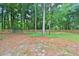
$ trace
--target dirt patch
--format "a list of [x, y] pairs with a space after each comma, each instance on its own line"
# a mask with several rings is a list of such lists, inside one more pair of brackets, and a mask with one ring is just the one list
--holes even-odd
[[1, 34], [5, 37], [4, 38], [3, 40], [0, 40], [0, 55], [12, 55], [10, 56], [15, 55], [15, 56], [22, 55], [20, 56], [24, 55], [22, 56], [26, 55], [24, 56], [28, 55], [27, 56], [31, 55], [38, 56], [43, 56], [46, 55], [44, 56], [48, 55], [52, 56], [56, 55], [54, 56], [59, 55], [60, 56], [69, 55], [67, 56], [71, 55], [69, 56], [75, 55], [73, 56], [78, 55], [79, 55], [79, 43], [78, 42], [74, 42], [70, 41], [60, 38], [55, 38], [41, 37], [32, 37], [25, 34]]

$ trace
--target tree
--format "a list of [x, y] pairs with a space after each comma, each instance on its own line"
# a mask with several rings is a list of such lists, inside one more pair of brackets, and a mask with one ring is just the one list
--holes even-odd
[[37, 15], [36, 11], [37, 13], [36, 8], [36, 3], [35, 6], [35, 33], [37, 29], [37, 16], [36, 13]]
[[43, 31], [43, 35], [45, 32], [45, 4], [43, 4], [43, 25], [42, 29]]

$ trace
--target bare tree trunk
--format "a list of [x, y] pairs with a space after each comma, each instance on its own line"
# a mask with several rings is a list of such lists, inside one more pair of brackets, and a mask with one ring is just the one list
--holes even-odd
[[49, 29], [49, 35], [51, 31], [50, 32], [51, 29], [51, 25], [50, 27], [51, 23], [51, 22], [50, 19], [48, 23]]
[[50, 28], [51, 22], [51, 4], [49, 4], [49, 19], [48, 23], [49, 27], [49, 35], [50, 33], [50, 32], [51, 28], [50, 30], [51, 26]]
[[9, 24], [9, 29], [11, 29], [11, 13], [8, 14]]
[[43, 5], [43, 24], [42, 31], [44, 35], [45, 32], [45, 2]]
[[3, 14], [4, 7], [2, 5], [2, 32], [4, 29], [4, 12]]
[[23, 25], [24, 17], [24, 12], [23, 7], [23, 3], [20, 5], [22, 6], [21, 13], [21, 32], [23, 29], [23, 27], [24, 23]]
[[37, 30], [37, 20], [36, 11], [37, 13], [36, 8], [36, 3], [35, 5], [35, 33]]

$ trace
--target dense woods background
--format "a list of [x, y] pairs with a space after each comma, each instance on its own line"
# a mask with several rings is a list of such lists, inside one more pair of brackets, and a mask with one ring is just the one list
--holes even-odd
[[46, 32], [44, 31], [49, 29], [50, 30], [78, 30], [79, 28], [79, 4], [77, 4], [73, 3], [75, 4], [66, 3], [68, 4], [64, 3], [44, 3], [46, 4], [42, 3], [44, 4], [40, 3], [3, 3], [1, 4], [0, 2], [0, 30], [6, 30], [6, 29], [14, 31], [19, 30], [35, 30], [35, 31], [39, 30], [43, 30], [43, 32]]

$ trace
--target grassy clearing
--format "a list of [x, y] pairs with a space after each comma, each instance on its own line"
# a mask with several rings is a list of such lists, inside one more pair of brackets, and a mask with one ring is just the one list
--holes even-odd
[[73, 41], [77, 41], [75, 42], [79, 41], [79, 34], [70, 33], [66, 32], [54, 32], [50, 34], [49, 33], [45, 33], [44, 36], [42, 33], [38, 32], [34, 33], [36, 32], [32, 32], [28, 33], [28, 35], [37, 37], [42, 36], [50, 37], [55, 38], [62, 38]]

